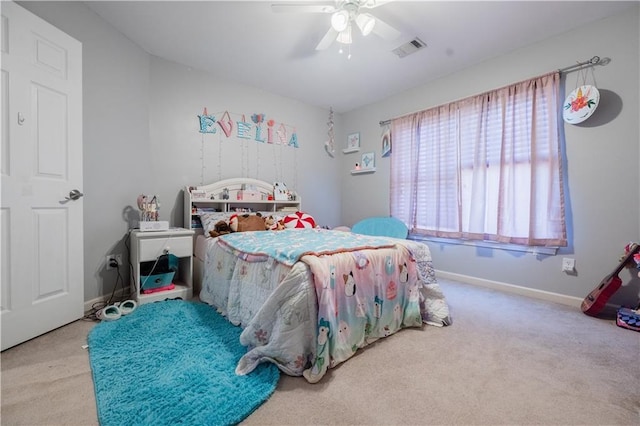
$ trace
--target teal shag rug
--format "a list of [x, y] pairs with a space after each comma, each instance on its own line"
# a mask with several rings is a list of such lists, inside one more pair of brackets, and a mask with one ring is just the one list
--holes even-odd
[[269, 398], [274, 391], [281, 373], [274, 364], [264, 363], [247, 376], [237, 376], [235, 370], [237, 362], [247, 350], [238, 342], [242, 329], [231, 324], [209, 305], [179, 300], [168, 300], [139, 306], [131, 313], [115, 321], [98, 323], [88, 334], [89, 354], [97, 404], [98, 420], [102, 426], [143, 425], [231, 425], [239, 423]]

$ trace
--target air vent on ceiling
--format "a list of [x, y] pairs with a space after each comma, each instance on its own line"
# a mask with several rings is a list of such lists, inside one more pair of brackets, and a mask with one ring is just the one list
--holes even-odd
[[416, 37], [416, 38], [391, 51], [395, 54], [400, 58], [404, 57], [426, 47], [426, 43], [425, 43]]

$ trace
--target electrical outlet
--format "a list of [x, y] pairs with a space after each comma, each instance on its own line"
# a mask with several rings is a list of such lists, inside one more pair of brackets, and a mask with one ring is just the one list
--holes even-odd
[[112, 266], [114, 260], [116, 262], [118, 266], [122, 266], [122, 255], [120, 254], [111, 254], [106, 256], [106, 269], [108, 270], [116, 268], [114, 267], [116, 266]]
[[562, 271], [565, 272], [574, 272], [575, 270], [575, 259], [571, 258], [563, 258], [562, 261]]

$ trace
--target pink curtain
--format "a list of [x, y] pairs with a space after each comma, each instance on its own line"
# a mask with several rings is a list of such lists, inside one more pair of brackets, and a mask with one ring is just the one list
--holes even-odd
[[492, 241], [532, 246], [567, 246], [559, 130], [559, 91], [560, 75], [556, 72], [458, 101], [395, 119], [391, 123], [393, 150], [391, 161], [391, 214], [408, 224], [412, 233], [436, 237]]

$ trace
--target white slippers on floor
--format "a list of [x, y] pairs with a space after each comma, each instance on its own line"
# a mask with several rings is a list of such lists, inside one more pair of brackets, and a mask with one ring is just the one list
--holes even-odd
[[117, 302], [113, 305], [109, 305], [101, 309], [96, 313], [96, 317], [101, 321], [113, 321], [118, 319], [122, 316], [129, 314], [135, 310], [137, 306], [137, 302], [134, 300], [128, 300], [121, 302]]
[[136, 309], [138, 303], [134, 300], [125, 300], [125, 301], [114, 304], [120, 309], [121, 315], [126, 315], [132, 312]]
[[109, 305], [101, 309], [96, 312], [96, 317], [101, 321], [113, 321], [119, 319], [122, 315], [120, 310], [117, 306], [113, 305]]

